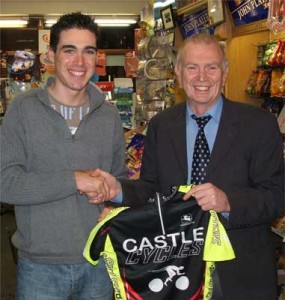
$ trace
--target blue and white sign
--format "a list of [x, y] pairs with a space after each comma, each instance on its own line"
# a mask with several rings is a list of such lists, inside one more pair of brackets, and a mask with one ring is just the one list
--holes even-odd
[[239, 26], [248, 24], [253, 22], [260, 21], [267, 18], [268, 16], [269, 8], [269, 4], [270, 0], [229, 0], [228, 3], [231, 15], [235, 26]]
[[192, 36], [193, 34], [197, 34], [202, 31], [201, 30], [206, 28], [209, 23], [209, 20], [207, 8], [205, 8], [190, 14], [182, 17], [177, 20], [183, 36], [185, 38]]

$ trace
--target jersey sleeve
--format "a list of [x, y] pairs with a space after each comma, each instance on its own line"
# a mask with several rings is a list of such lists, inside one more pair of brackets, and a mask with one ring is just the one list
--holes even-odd
[[89, 262], [93, 265], [97, 265], [99, 259], [104, 249], [110, 226], [111, 220], [121, 212], [129, 207], [120, 207], [112, 210], [109, 213], [105, 218], [96, 225], [90, 233], [85, 246], [83, 253], [83, 255], [86, 259]]

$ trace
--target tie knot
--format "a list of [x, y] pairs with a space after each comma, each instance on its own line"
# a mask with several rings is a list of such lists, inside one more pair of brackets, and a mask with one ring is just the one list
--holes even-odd
[[199, 129], [203, 129], [208, 122], [211, 118], [211, 116], [210, 115], [202, 117], [197, 117], [197, 116], [193, 114], [191, 117], [197, 122]]

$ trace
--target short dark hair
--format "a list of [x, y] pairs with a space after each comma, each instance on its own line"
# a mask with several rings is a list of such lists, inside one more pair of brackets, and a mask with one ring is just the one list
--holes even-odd
[[98, 36], [98, 27], [96, 23], [94, 21], [94, 17], [93, 17], [89, 15], [82, 14], [81, 12], [73, 12], [75, 13], [66, 14], [61, 16], [55, 24], [51, 27], [50, 40], [50, 46], [53, 50], [55, 52], [59, 41], [59, 37], [61, 32], [65, 30], [77, 28], [75, 29], [86, 29], [94, 33], [96, 40]]

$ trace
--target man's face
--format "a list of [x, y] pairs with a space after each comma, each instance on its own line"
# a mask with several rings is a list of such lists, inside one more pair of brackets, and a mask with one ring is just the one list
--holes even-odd
[[80, 91], [85, 88], [89, 80], [94, 73], [96, 64], [97, 52], [96, 43], [96, 39], [93, 33], [88, 30], [82, 29], [71, 29], [61, 31], [58, 45], [55, 53], [51, 48], [49, 51], [49, 57], [54, 60], [56, 73], [56, 85], [60, 88], [75, 91]]
[[176, 66], [176, 73], [180, 84], [183, 88], [189, 100], [190, 105], [201, 105], [208, 109], [214, 105], [218, 100], [227, 75], [227, 70], [223, 70], [223, 57], [220, 48], [214, 44], [205, 44], [203, 43], [199, 44], [189, 43], [185, 47], [183, 53], [183, 62], [181, 66]]

